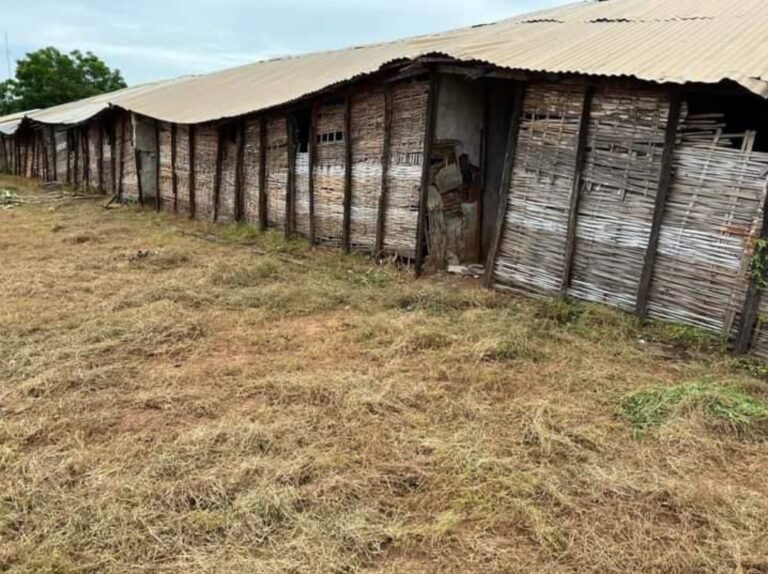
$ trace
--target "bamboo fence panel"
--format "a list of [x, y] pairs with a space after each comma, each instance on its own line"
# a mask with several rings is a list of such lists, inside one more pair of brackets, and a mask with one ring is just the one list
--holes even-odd
[[670, 97], [664, 92], [645, 92], [608, 89], [595, 93], [590, 116], [585, 168], [577, 217], [576, 240], [569, 296], [607, 304], [631, 311], [635, 309], [638, 287], [648, 244], [661, 172]]
[[[103, 187], [106, 193], [111, 195], [116, 193], [115, 185], [116, 181], [113, 178], [112, 152], [111, 137], [111, 131], [110, 123], [105, 122], [102, 127], [102, 159], [103, 181]], [[58, 177], [61, 177], [59, 172]]]
[[[101, 170], [101, 144], [102, 125], [100, 121], [91, 121], [88, 125], [85, 131], [87, 135], [88, 157], [87, 157], [89, 176], [89, 188], [94, 191], [99, 191], [103, 182], [99, 178], [104, 176]], [[45, 150], [44, 145], [40, 149]], [[42, 165], [41, 161], [38, 165]]]
[[267, 130], [266, 170], [267, 226], [276, 227], [284, 228], [286, 224], [286, 199], [288, 180], [287, 120], [285, 116], [277, 116], [268, 119], [266, 127]]
[[177, 191], [177, 212], [182, 215], [189, 215], [191, 210], [190, 189], [190, 181], [189, 164], [190, 160], [189, 147], [189, 127], [184, 125], [176, 125], [176, 169]]
[[541, 296], [559, 293], [562, 278], [570, 199], [575, 169], [579, 131], [584, 96], [583, 88], [563, 85], [533, 84], [528, 87], [523, 105], [517, 152], [510, 186], [504, 232], [494, 270], [495, 283], [498, 287], [520, 289]]
[[61, 182], [66, 181], [67, 173], [67, 133], [66, 129], [56, 129], [54, 133], [57, 179]]
[[118, 150], [122, 150], [121, 158], [122, 166], [122, 200], [136, 203], [139, 199], [139, 193], [138, 180], [135, 159], [135, 152], [133, 134], [133, 126], [130, 116], [126, 115], [122, 115], [119, 121], [118, 126], [119, 133], [117, 146]]
[[738, 321], [748, 287], [752, 247], [760, 229], [768, 168], [768, 154], [708, 145], [682, 143], [675, 151], [673, 180], [664, 215], [649, 302], [649, 317], [679, 322], [731, 335]]
[[318, 242], [341, 245], [344, 213], [345, 142], [349, 134], [344, 133], [344, 104], [327, 104], [320, 107], [317, 113], [315, 162], [313, 167], [314, 189], [315, 238]]
[[309, 208], [310, 204], [309, 185], [309, 152], [303, 152], [297, 151], [295, 155], [294, 171], [295, 175], [295, 230], [300, 236], [309, 237], [310, 233], [310, 213]]
[[214, 213], [216, 162], [218, 142], [218, 131], [215, 126], [205, 125], [198, 125], [195, 132], [195, 159], [194, 163], [195, 171], [195, 213], [197, 219], [206, 220], [212, 220]]
[[427, 106], [430, 87], [429, 81], [412, 81], [392, 85], [392, 116], [389, 165], [387, 175], [387, 193], [385, 211], [383, 247], [385, 251], [409, 258], [415, 257], [416, 245], [416, 237], [424, 156], [425, 134], [428, 111]]
[[351, 100], [351, 136], [352, 156], [350, 244], [353, 249], [373, 253], [375, 248], [378, 208], [382, 184], [382, 157], [384, 150], [385, 93], [381, 88], [357, 94]]
[[243, 155], [244, 166], [243, 171], [244, 220], [250, 224], [259, 225], [259, 179], [261, 150], [260, 141], [260, 120], [257, 118], [247, 121], [245, 132], [245, 143]]
[[159, 166], [158, 182], [159, 186], [158, 192], [160, 196], [162, 208], [167, 211], [173, 211], [174, 205], [173, 182], [172, 147], [171, 124], [164, 122], [158, 122]]
[[221, 144], [222, 146], [222, 155], [219, 191], [218, 222], [231, 222], [235, 221], [236, 188], [237, 168], [237, 142], [236, 138], [229, 138], [225, 137]]

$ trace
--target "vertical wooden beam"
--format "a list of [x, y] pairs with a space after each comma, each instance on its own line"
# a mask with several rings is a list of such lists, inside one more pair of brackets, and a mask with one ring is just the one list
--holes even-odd
[[426, 231], [427, 206], [430, 178], [431, 158], [434, 138], [439, 84], [439, 77], [435, 71], [430, 73], [429, 90], [427, 101], [427, 113], [424, 139], [422, 175], [420, 185], [420, 193], [417, 226], [415, 252], [415, 273], [418, 278], [422, 274], [427, 240]]
[[517, 152], [518, 140], [527, 86], [519, 81], [515, 86], [512, 112], [508, 131], [504, 164], [500, 184], [500, 188], [498, 196], [498, 209], [495, 233], [487, 259], [484, 280], [484, 285], [488, 288], [493, 287], [494, 268], [505, 229], [505, 223], [508, 201]]
[[[136, 174], [137, 178], [138, 198], [138, 202], [143, 205], [144, 201], [143, 187], [142, 183], [141, 170], [141, 160], [140, 151], [136, 148], [134, 148], [134, 161]], [[134, 144], [135, 147], [135, 141]]]
[[678, 90], [673, 90], [670, 95], [668, 120], [666, 128], [664, 149], [662, 159], [662, 164], [648, 244], [645, 254], [644, 263], [639, 283], [636, 304], [636, 314], [642, 319], [646, 318], [653, 272], [667, 197], [672, 183], [674, 154], [681, 112], [682, 97]]
[[[741, 315], [741, 320], [734, 344], [733, 352], [739, 355], [745, 354], [750, 349], [757, 324], [760, 304], [765, 288], [766, 276], [758, 277], [753, 276], [754, 271], [754, 267], [750, 265], [749, 284]], [[766, 194], [763, 207], [761, 227], [759, 236], [760, 240], [768, 240], [768, 194]]]
[[259, 129], [260, 143], [259, 149], [260, 155], [259, 160], [260, 164], [259, 175], [259, 187], [258, 191], [259, 203], [259, 227], [262, 232], [267, 229], [267, 192], [266, 187], [267, 181], [266, 176], [267, 142], [267, 124], [266, 117], [262, 116], [260, 119], [260, 131]]
[[99, 192], [103, 194], [105, 193], [104, 178], [104, 133], [106, 128], [102, 120], [99, 123], [98, 154], [98, 179], [99, 183], [98, 188]]
[[196, 173], [195, 175], [196, 165], [195, 157], [196, 149], [196, 129], [195, 125], [191, 124], [188, 127], [188, 139], [189, 163], [188, 167], [189, 171], [188, 177], [189, 209], [189, 219], [195, 219], [196, 215]]
[[384, 88], [384, 96], [385, 100], [384, 113], [384, 129], [381, 162], [382, 162], [381, 187], [378, 205], [374, 251], [374, 258], [377, 259], [382, 255], [384, 248], [386, 213], [388, 198], [389, 183], [388, 178], [389, 174], [393, 109], [392, 89], [390, 84], [386, 84]]
[[65, 139], [66, 145], [65, 149], [66, 159], [66, 184], [71, 185], [72, 180], [71, 157], [71, 134], [69, 129], [65, 129]]
[[293, 237], [294, 227], [296, 185], [295, 170], [295, 157], [296, 153], [295, 146], [295, 118], [293, 114], [287, 114], [286, 119], [286, 128], [287, 132], [286, 136], [287, 164], [287, 185], [285, 201], [285, 211], [284, 232], [286, 237], [289, 238]]
[[351, 215], [352, 193], [352, 138], [351, 121], [352, 109], [351, 96], [347, 95], [344, 104], [344, 136], [345, 154], [343, 200], [342, 249], [346, 252], [350, 252], [351, 242]]
[[84, 124], [81, 129], [82, 137], [81, 141], [83, 148], [83, 169], [85, 189], [90, 192], [91, 182], [90, 157], [90, 130], [87, 124]]
[[586, 161], [586, 155], [592, 104], [594, 97], [594, 90], [593, 86], [587, 86], [584, 93], [577, 145], [573, 180], [569, 203], [569, 207], [564, 257], [560, 291], [560, 296], [565, 297], [570, 286], [575, 249], [578, 213], [581, 195], [584, 169]]
[[224, 137], [225, 126], [219, 125], [217, 128], [217, 141], [215, 165], [214, 182], [213, 215], [213, 220], [215, 223], [218, 219], [222, 178], [222, 172]]
[[162, 198], [161, 197], [161, 165], [160, 132], [160, 125], [158, 120], [154, 120], [155, 136], [155, 183], [156, 187], [155, 194], [155, 210], [159, 212], [161, 209]]
[[238, 125], [236, 163], [235, 184], [235, 221], [239, 222], [244, 219], [245, 209], [244, 186], [244, 161], [246, 130], [246, 124], [244, 120], [240, 120]]
[[178, 138], [177, 133], [178, 127], [176, 123], [171, 123], [171, 164], [173, 204], [173, 210], [174, 214], [178, 214], [178, 186], [177, 163], [177, 146]]
[[124, 196], [124, 178], [126, 147], [126, 122], [123, 118], [120, 122], [120, 164], [117, 195], [120, 201], [122, 201]]
[[108, 130], [110, 135], [110, 167], [111, 187], [110, 191], [113, 195], [117, 195], [117, 185], [116, 162], [116, 134], [115, 121], [114, 117], [110, 117]]
[[81, 161], [80, 156], [80, 145], [79, 128], [73, 128], [72, 137], [73, 135], [74, 159], [74, 185], [75, 189], [78, 189], [80, 185], [80, 174], [79, 165]]
[[477, 204], [477, 230], [476, 234], [477, 248], [477, 262], [482, 261], [483, 247], [483, 237], [485, 194], [485, 189], [487, 177], [488, 131], [490, 100], [488, 84], [484, 81], [481, 85], [481, 98], [482, 102], [480, 140], [480, 195]]
[[316, 245], [315, 216], [315, 196], [314, 173], [317, 149], [317, 126], [318, 104], [312, 106], [309, 141], [308, 175], [309, 179], [308, 183], [309, 203], [309, 240], [311, 245]]

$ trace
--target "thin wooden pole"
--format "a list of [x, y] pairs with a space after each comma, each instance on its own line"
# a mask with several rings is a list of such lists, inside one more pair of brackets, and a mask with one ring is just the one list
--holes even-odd
[[177, 163], [177, 141], [178, 143], [177, 131], [178, 127], [176, 123], [172, 123], [171, 126], [171, 176], [173, 200], [173, 210], [174, 214], [178, 214], [178, 186]]
[[188, 128], [189, 164], [188, 184], [189, 186], [189, 200], [190, 204], [189, 211], [189, 218], [193, 220], [196, 216], [196, 163], [195, 159], [196, 149], [196, 129], [195, 125], [190, 124]]
[[224, 137], [225, 128], [222, 126], [218, 126], [217, 131], [217, 141], [215, 165], [214, 182], [213, 215], [213, 220], [215, 223], [218, 219], [221, 189], [222, 179], [222, 172]]
[[420, 185], [420, 192], [415, 251], [415, 273], [418, 278], [422, 274], [427, 240], [426, 231], [427, 206], [430, 178], [431, 159], [435, 128], [439, 85], [438, 76], [434, 71], [430, 73], [429, 89], [427, 101], [427, 113], [424, 140], [422, 173]]
[[267, 204], [266, 175], [267, 141], [267, 123], [265, 117], [260, 117], [260, 145], [259, 149], [260, 155], [259, 160], [260, 164], [259, 175], [259, 188], [258, 192], [259, 198], [259, 227], [262, 232], [267, 229]]
[[86, 125], [81, 128], [82, 137], [81, 142], [83, 149], [83, 168], [85, 189], [90, 191], [91, 185], [90, 155], [90, 128]]
[[574, 173], [570, 198], [562, 276], [559, 296], [564, 297], [567, 293], [571, 280], [575, 249], [578, 214], [582, 189], [584, 167], [586, 162], [586, 155], [592, 104], [594, 97], [594, 87], [588, 86], [585, 90], [583, 99], [576, 154]]
[[162, 200], [161, 195], [161, 166], [160, 127], [159, 122], [155, 119], [154, 123], [155, 133], [155, 204], [155, 210], [159, 212], [161, 209], [161, 204]]
[[287, 238], [292, 238], [294, 230], [294, 202], [296, 191], [295, 164], [295, 137], [294, 122], [295, 118], [292, 114], [288, 114], [286, 118], [286, 128], [287, 132], [286, 136], [287, 164], [288, 168], [287, 179], [287, 187], [285, 201], [285, 210], [284, 233]]
[[244, 218], [245, 210], [244, 185], [244, 161], [246, 130], [245, 120], [241, 120], [238, 125], [236, 162], [235, 185], [235, 221], [241, 222]]
[[110, 165], [111, 187], [111, 193], [116, 196], [117, 193], [117, 185], [116, 162], [116, 133], [115, 118], [111, 117], [109, 121], [110, 145]]
[[124, 197], [124, 179], [126, 147], [126, 120], [123, 118], [120, 122], [120, 130], [121, 134], [120, 145], [120, 165], [118, 185], [118, 198], [122, 201]]
[[484, 283], [487, 288], [493, 287], [494, 268], [505, 229], [505, 223], [509, 195], [517, 152], [518, 140], [527, 85], [519, 81], [515, 86], [512, 112], [507, 137], [506, 152], [498, 196], [498, 209], [495, 232], [489, 252], [486, 264]]
[[384, 107], [384, 129], [381, 162], [382, 162], [381, 187], [378, 205], [374, 251], [374, 258], [378, 259], [384, 251], [384, 244], [386, 228], [386, 211], [388, 199], [389, 183], [389, 168], [390, 164], [392, 120], [393, 114], [393, 103], [391, 86], [387, 84], [384, 89], [385, 106]]
[[647, 316], [648, 304], [653, 272], [667, 197], [672, 183], [674, 153], [680, 120], [682, 99], [679, 91], [673, 90], [670, 95], [669, 109], [660, 177], [655, 202], [653, 218], [637, 293], [636, 308], [636, 313], [643, 321]]
[[342, 249], [346, 252], [350, 252], [351, 242], [351, 216], [352, 194], [352, 132], [351, 128], [352, 118], [352, 102], [351, 97], [347, 94], [344, 104], [344, 132], [345, 156], [344, 177], [343, 200]]
[[104, 177], [104, 133], [106, 128], [103, 122], [101, 120], [98, 125], [99, 127], [98, 134], [99, 132], [98, 145], [98, 176], [99, 184], [98, 188], [100, 193], [105, 194]]
[[311, 116], [309, 142], [308, 174], [309, 212], [309, 240], [311, 245], [316, 245], [315, 214], [315, 193], [314, 176], [317, 148], [317, 127], [318, 105], [314, 105], [312, 109]]

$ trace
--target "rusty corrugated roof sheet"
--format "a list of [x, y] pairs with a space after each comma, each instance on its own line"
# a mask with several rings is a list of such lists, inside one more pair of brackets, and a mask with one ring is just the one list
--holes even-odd
[[36, 110], [30, 110], [32, 111], [20, 112], [3, 116], [0, 117], [0, 134], [7, 135], [13, 135], [26, 116], [28, 114]]
[[[387, 63], [435, 54], [447, 55], [462, 61], [481, 61], [507, 69], [556, 73], [573, 73], [612, 77], [630, 77], [662, 83], [717, 83], [728, 79], [763, 97], [768, 97], [768, 0], [594, 0], [512, 18], [493, 24], [379, 44], [266, 61], [219, 72], [107, 95], [101, 101], [158, 119], [180, 123], [199, 123], [242, 115], [288, 103], [359, 76], [375, 72]], [[83, 102], [81, 109], [75, 102], [69, 110], [53, 109], [30, 116], [35, 120], [66, 124], [89, 113], [91, 104]]]

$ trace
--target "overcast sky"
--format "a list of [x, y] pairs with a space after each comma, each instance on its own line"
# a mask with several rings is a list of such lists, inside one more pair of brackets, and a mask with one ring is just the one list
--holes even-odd
[[[65, 51], [76, 49], [92, 51], [112, 66], [120, 69], [128, 83], [133, 84], [192, 73], [206, 72], [273, 57], [363, 44], [499, 20], [519, 13], [565, 4], [566, 0], [284, 0], [270, 2], [239, 0], [137, 0], [130, 2], [118, 0], [0, 0], [0, 31], [8, 34], [11, 64], [27, 52], [50, 45]], [[4, 56], [0, 60], [0, 80], [8, 75], [6, 60]]]

